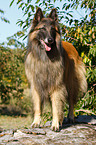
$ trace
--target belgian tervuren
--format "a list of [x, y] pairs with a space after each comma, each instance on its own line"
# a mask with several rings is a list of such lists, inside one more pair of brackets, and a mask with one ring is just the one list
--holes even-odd
[[78, 53], [72, 44], [67, 42], [62, 41], [61, 38], [60, 28], [58, 22], [58, 18], [56, 9], [52, 9], [51, 13], [50, 13], [46, 19], [43, 15], [42, 9], [38, 8], [34, 17], [32, 25], [30, 29], [28, 40], [28, 48], [25, 61], [25, 69], [26, 75], [30, 84], [32, 99], [33, 97], [34, 113], [34, 120], [32, 124], [32, 127], [37, 127], [40, 123], [41, 107], [43, 103], [47, 98], [51, 101], [52, 105], [53, 120], [52, 123], [52, 129], [56, 131], [59, 130], [59, 123], [62, 125], [63, 120], [64, 116], [63, 117], [64, 104], [67, 100], [69, 104], [69, 108], [68, 119], [70, 121], [74, 121], [74, 117], [73, 112], [74, 108], [74, 104], [76, 104], [78, 96], [81, 96], [86, 92], [87, 88], [87, 84], [85, 76], [85, 68], [81, 58], [79, 57]]

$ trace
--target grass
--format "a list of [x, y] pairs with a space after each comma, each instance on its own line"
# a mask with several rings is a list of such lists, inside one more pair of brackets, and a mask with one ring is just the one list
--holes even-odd
[[[29, 89], [25, 89], [27, 90], [24, 90], [24, 95], [22, 99], [20, 99], [12, 97], [9, 104], [2, 104], [2, 101], [0, 104], [0, 128], [7, 129], [13, 129], [30, 128], [31, 125], [33, 120], [32, 105], [31, 97], [29, 95]], [[45, 124], [46, 122], [47, 121], [52, 119], [51, 107], [50, 106], [48, 102], [44, 107], [44, 108], [41, 120], [42, 120], [41, 123], [42, 123], [41, 125]]]
[[32, 122], [32, 119], [30, 115], [29, 115], [26, 117], [17, 116], [17, 117], [14, 116], [0, 115], [0, 128], [7, 129], [17, 129], [21, 128], [19, 129], [24, 128], [29, 128]]
[[2, 104], [1, 100], [0, 103], [0, 128], [7, 129], [13, 129], [30, 128], [32, 121], [33, 120], [31, 115], [30, 115], [32, 112], [32, 108], [31, 108], [32, 106], [31, 99], [28, 92], [30, 91], [27, 88], [24, 93], [23, 100], [22, 98], [20, 99], [12, 97], [9, 104]]
[[[17, 129], [30, 128], [31, 125], [33, 121], [33, 115], [30, 115], [33, 113], [31, 112], [25, 114], [25, 111], [20, 111], [22, 110], [17, 108], [19, 107], [14, 106], [14, 107], [10, 105], [0, 105], [0, 128], [5, 129]], [[44, 110], [41, 118], [42, 122], [41, 120], [41, 125], [44, 125], [47, 121], [52, 119], [52, 114], [49, 110], [51, 109], [48, 109], [49, 107], [50, 106], [46, 105], [45, 110]], [[46, 110], [47, 107], [47, 111]]]
[[[31, 99], [32, 100], [30, 96], [29, 95], [29, 89], [25, 89], [27, 90], [24, 90], [24, 94], [23, 98], [18, 98], [20, 99], [12, 97], [10, 101], [10, 104], [4, 104], [0, 103], [0, 128], [7, 129], [17, 129], [26, 128], [30, 128], [30, 126], [33, 120], [33, 116], [30, 114], [34, 114], [32, 112], [32, 103]], [[52, 120], [52, 113], [51, 108], [49, 103], [47, 103], [44, 105], [44, 109], [42, 115], [41, 121], [41, 125], [45, 124], [47, 121]], [[84, 99], [79, 101], [78, 102], [77, 107], [75, 109], [75, 116], [84, 114], [92, 114], [92, 112], [85, 108], [85, 111], [82, 107], [82, 103], [83, 104], [87, 102], [87, 97], [85, 101]], [[67, 117], [68, 111], [68, 107], [66, 104], [64, 111], [64, 116]], [[93, 113], [94, 114], [95, 110]]]

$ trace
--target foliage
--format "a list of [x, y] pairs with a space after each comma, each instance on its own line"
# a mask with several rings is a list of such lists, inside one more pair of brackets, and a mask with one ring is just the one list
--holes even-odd
[[24, 56], [22, 56], [22, 49], [16, 48], [18, 49], [14, 49], [6, 48], [2, 46], [0, 46], [0, 67], [1, 65], [0, 70], [0, 96], [3, 103], [8, 103], [11, 97], [12, 96], [17, 97], [19, 99], [22, 97], [23, 93], [23, 89], [21, 85], [24, 81], [25, 78], [24, 73], [24, 67], [23, 63], [24, 59]]
[[4, 15], [4, 11], [0, 9], [0, 17], [1, 21], [3, 21], [7, 23], [9, 23], [11, 22], [2, 15]]
[[[38, 6], [43, 8], [43, 12], [47, 15], [47, 14], [51, 8], [56, 7], [57, 9], [59, 18], [60, 24], [62, 31], [62, 39], [70, 42], [75, 46], [83, 60], [86, 66], [86, 70], [87, 72], [86, 76], [88, 83], [88, 91], [82, 99], [82, 100], [77, 103], [76, 109], [78, 110], [82, 109], [83, 110], [78, 112], [80, 113], [90, 109], [91, 110], [89, 114], [95, 114], [96, 108], [95, 110], [96, 104], [96, 91], [95, 93], [96, 87], [96, 55], [95, 34], [95, 0], [87, 0], [89, 1], [83, 0], [64, 0], [66, 1], [60, 0], [50, 0], [44, 1], [38, 0], [32, 1], [34, 0], [12, 0], [10, 4], [10, 8], [14, 3], [18, 5], [18, 9], [21, 9], [23, 13], [23, 20], [19, 19], [16, 24], [21, 27], [20, 28], [21, 30], [17, 32], [11, 37], [9, 37], [8, 42], [9, 40], [8, 45], [12, 45], [16, 47], [23, 47], [23, 50], [19, 49], [20, 53], [21, 54], [17, 53], [18, 49], [14, 50], [10, 49], [5, 49], [5, 47], [1, 47], [0, 54], [3, 59], [2, 59], [0, 60], [2, 68], [0, 68], [2, 73], [2, 76], [0, 76], [1, 82], [0, 80], [0, 84], [4, 84], [3, 85], [10, 93], [10, 88], [7, 88], [11, 86], [11, 89], [15, 88], [16, 91], [16, 83], [14, 82], [18, 82], [18, 89], [22, 82], [26, 79], [24, 78], [22, 79], [23, 70], [20, 68], [23, 68], [23, 63], [21, 63], [22, 58], [21, 51], [24, 51], [24, 47], [25, 47], [24, 43], [20, 42], [19, 38], [27, 39], [26, 38], [28, 34], [28, 29], [31, 23], [35, 11]], [[81, 18], [79, 19], [74, 18], [72, 11], [75, 10], [75, 12], [78, 12], [78, 7], [81, 11], [85, 10], [85, 14], [83, 17], [80, 13]], [[62, 4], [62, 8], [61, 9], [58, 5], [57, 8], [56, 5], [56, 3]], [[0, 11], [0, 13], [4, 14], [3, 13], [3, 11]], [[8, 92], [6, 95], [3, 96], [8, 96]], [[15, 57], [10, 57], [11, 55], [10, 54]], [[11, 76], [9, 78], [9, 76], [11, 72]], [[3, 90], [2, 93], [4, 93], [5, 92]], [[11, 63], [14, 62], [14, 65]], [[16, 70], [15, 72], [12, 70]], [[1, 62], [3, 60], [4, 58], [4, 61]], [[9, 82], [7, 81], [12, 80]], [[16, 56], [14, 55], [17, 54]], [[7, 66], [9, 65], [10, 67]]]
[[[77, 4], [75, 3], [73, 4], [75, 9], [77, 9], [78, 5], [80, 5], [82, 9], [86, 8], [88, 12], [89, 9], [89, 19], [87, 13], [84, 18], [83, 16], [81, 20], [70, 20], [69, 24], [70, 22], [71, 27], [66, 27], [66, 29], [65, 30], [65, 26], [62, 24], [64, 39], [67, 41], [71, 42], [76, 48], [83, 59], [83, 60], [86, 65], [86, 70], [87, 74], [86, 74], [88, 85], [88, 91], [85, 96], [81, 101], [79, 101], [76, 109], [84, 108], [83, 109], [81, 112], [87, 112], [86, 110], [87, 108], [95, 113], [96, 113], [96, 102], [95, 104], [96, 96], [96, 91], [95, 93], [96, 87], [96, 53], [95, 36], [95, 1], [84, 1], [78, 2], [77, 0]], [[88, 112], [89, 114], [92, 114], [92, 112]], [[68, 7], [68, 5], [66, 5], [65, 8]], [[70, 6], [72, 6], [71, 4]]]

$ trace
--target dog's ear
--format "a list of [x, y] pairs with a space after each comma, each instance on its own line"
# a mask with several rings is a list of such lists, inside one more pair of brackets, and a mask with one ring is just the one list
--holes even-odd
[[33, 20], [33, 27], [35, 27], [41, 20], [44, 16], [43, 17], [43, 13], [42, 10], [38, 7]]
[[58, 21], [58, 19], [57, 10], [55, 8], [51, 10], [51, 12], [48, 17], [54, 20], [54, 21]]

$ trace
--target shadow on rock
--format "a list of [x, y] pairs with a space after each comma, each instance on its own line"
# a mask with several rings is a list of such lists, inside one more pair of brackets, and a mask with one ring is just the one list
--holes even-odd
[[75, 118], [75, 122], [73, 123], [68, 123], [67, 118], [64, 118], [63, 123], [61, 128], [60, 126], [60, 130], [66, 128], [70, 127], [74, 125], [83, 124], [84, 123], [85, 124], [96, 125], [96, 115], [90, 115], [92, 116], [84, 115], [79, 115], [79, 116]]

